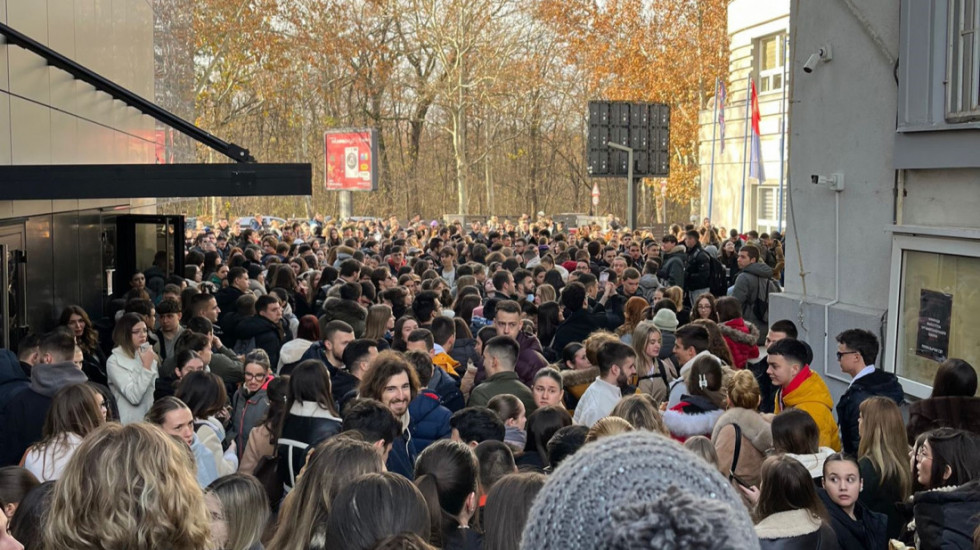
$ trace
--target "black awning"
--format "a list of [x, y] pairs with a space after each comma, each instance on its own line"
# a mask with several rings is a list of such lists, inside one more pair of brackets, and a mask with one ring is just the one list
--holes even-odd
[[0, 166], [0, 200], [46, 200], [69, 199], [201, 197], [216, 196], [311, 195], [312, 171], [310, 164], [261, 164], [257, 163], [229, 164], [192, 164], [50, 165]]

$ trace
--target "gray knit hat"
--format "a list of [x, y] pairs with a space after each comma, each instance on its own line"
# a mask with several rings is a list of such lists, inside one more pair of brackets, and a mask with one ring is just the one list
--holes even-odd
[[717, 470], [709, 467], [703, 460], [668, 438], [648, 432], [639, 431], [603, 438], [590, 444], [564, 461], [547, 482], [536, 498], [523, 533], [521, 548], [527, 550], [659, 549], [664, 550], [759, 550], [759, 545], [749, 513], [730, 485]]
[[669, 332], [676, 330], [679, 323], [674, 311], [664, 308], [657, 312], [652, 321], [655, 326], [662, 331], [665, 330]]

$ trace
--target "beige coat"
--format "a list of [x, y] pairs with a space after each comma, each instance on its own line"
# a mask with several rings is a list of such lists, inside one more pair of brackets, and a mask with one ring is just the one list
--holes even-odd
[[719, 467], [727, 477], [730, 471], [735, 448], [735, 431], [734, 424], [738, 424], [742, 433], [742, 438], [739, 457], [735, 472], [738, 477], [750, 485], [759, 486], [761, 466], [766, 456], [766, 451], [772, 447], [771, 426], [758, 411], [739, 408], [733, 408], [724, 413], [716, 423], [711, 438], [718, 455]]
[[238, 468], [239, 473], [253, 474], [261, 458], [265, 456], [272, 456], [276, 449], [274, 445], [269, 442], [270, 438], [270, 434], [267, 428], [263, 424], [252, 428]]

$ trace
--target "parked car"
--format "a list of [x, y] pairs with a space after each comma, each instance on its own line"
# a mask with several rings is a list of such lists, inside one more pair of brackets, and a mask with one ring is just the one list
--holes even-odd
[[[269, 229], [271, 221], [276, 220], [280, 228], [281, 228], [287, 223], [285, 219], [279, 217], [262, 215], [262, 229]], [[250, 228], [255, 216], [251, 217], [241, 217], [236, 220], [236, 223], [240, 229], [245, 229]]]

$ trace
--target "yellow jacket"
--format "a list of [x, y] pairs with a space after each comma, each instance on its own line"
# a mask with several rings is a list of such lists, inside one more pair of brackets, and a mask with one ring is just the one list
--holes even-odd
[[432, 361], [434, 365], [442, 369], [455, 378], [460, 377], [456, 369], [460, 367], [460, 363], [456, 361], [446, 352], [442, 352], [433, 356]]
[[819, 428], [820, 436], [819, 446], [828, 447], [839, 452], [841, 448], [838, 426], [832, 415], [833, 401], [828, 388], [823, 380], [806, 365], [800, 372], [789, 384], [777, 391], [775, 399], [775, 410], [777, 414], [786, 408], [796, 408], [807, 412], [814, 420]]

